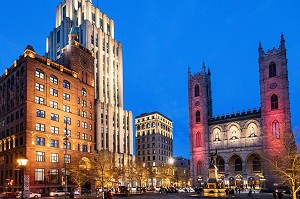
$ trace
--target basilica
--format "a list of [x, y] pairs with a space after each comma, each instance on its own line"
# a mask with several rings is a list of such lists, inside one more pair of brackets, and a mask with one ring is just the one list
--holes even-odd
[[198, 186], [206, 181], [208, 177], [209, 156], [217, 150], [216, 165], [218, 169], [218, 177], [224, 183], [225, 187], [239, 187], [259, 189], [275, 183], [263, 158], [265, 155], [274, 156], [274, 154], [280, 155], [283, 143], [282, 141], [285, 135], [291, 133], [291, 124], [288, 75], [286, 52], [284, 36], [281, 34], [280, 44], [278, 48], [274, 48], [265, 52], [260, 42], [258, 49], [259, 56], [258, 63], [259, 70], [260, 102], [261, 107], [257, 109], [243, 111], [219, 116], [213, 116], [211, 85], [211, 71], [206, 69], [204, 64], [201, 71], [193, 74], [188, 69], [188, 99], [189, 121], [190, 150], [191, 160], [191, 176], [193, 185]]

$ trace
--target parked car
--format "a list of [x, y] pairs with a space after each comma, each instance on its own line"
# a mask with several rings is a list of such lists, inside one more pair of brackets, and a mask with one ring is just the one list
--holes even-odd
[[41, 196], [41, 194], [37, 193], [30, 192], [30, 197], [28, 198], [40, 198]]
[[53, 197], [54, 196], [55, 197], [60, 196], [64, 196], [66, 195], [64, 194], [69, 195], [71, 194], [68, 192], [64, 193], [66, 192], [63, 190], [55, 190], [57, 191], [50, 192], [49, 195]]
[[185, 190], [182, 188], [180, 188], [176, 190], [178, 193], [185, 193]]
[[91, 190], [90, 190], [86, 188], [81, 188], [81, 195], [90, 195], [91, 194]]

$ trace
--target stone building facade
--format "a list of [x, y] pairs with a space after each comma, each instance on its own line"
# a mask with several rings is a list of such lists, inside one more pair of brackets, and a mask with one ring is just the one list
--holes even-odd
[[219, 176], [223, 181], [227, 187], [236, 187], [234, 186], [260, 188], [274, 183], [274, 178], [270, 173], [265, 161], [262, 160], [264, 156], [274, 157], [278, 156], [282, 153], [285, 135], [291, 133], [291, 124], [287, 62], [284, 36], [282, 35], [279, 47], [265, 52], [260, 42], [259, 47], [259, 65], [261, 108], [213, 117], [212, 112], [211, 81], [211, 74], [209, 68], [207, 73], [204, 63], [201, 72], [192, 75], [189, 69], [188, 74], [189, 126], [191, 165], [191, 171], [192, 181], [195, 186], [199, 185], [200, 181], [206, 181], [208, 174], [209, 158], [211, 153], [215, 153], [217, 148], [217, 158], [216, 162]]
[[55, 27], [50, 33], [46, 40], [46, 57], [54, 61], [60, 58], [62, 53], [62, 49], [68, 44], [68, 34], [72, 27], [78, 35], [78, 41], [85, 47], [93, 52], [95, 57], [95, 68], [94, 66], [95, 86], [96, 126], [96, 148], [98, 151], [103, 150], [108, 150], [114, 153], [118, 164], [123, 165], [133, 160], [133, 120], [131, 111], [124, 110], [123, 89], [123, 67], [122, 44], [115, 39], [115, 34], [114, 21], [92, 4], [92, 0], [64, 0], [56, 7], [56, 22]]
[[[70, 34], [69, 43], [65, 49], [60, 59], [54, 62], [37, 54], [31, 46], [27, 46], [24, 52], [4, 74], [0, 78], [0, 119], [1, 123], [0, 134], [0, 192], [21, 190], [22, 184], [21, 177], [21, 173], [17, 166], [17, 160], [20, 155], [25, 155], [29, 160], [25, 170], [25, 175], [29, 177], [29, 184], [31, 192], [47, 193], [50, 191], [63, 188], [65, 172], [64, 168], [66, 163], [71, 162], [75, 157], [84, 158], [89, 153], [93, 153], [95, 146], [94, 75], [94, 60], [93, 53], [81, 45], [76, 40], [76, 35]], [[4, 186], [7, 179], [12, 180], [13, 183], [8, 187]], [[68, 183], [69, 190], [75, 186]]]

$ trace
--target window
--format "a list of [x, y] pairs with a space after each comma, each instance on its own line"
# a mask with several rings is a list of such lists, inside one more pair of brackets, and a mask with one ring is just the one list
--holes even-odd
[[196, 123], [200, 123], [200, 119], [201, 121], [200, 116], [200, 111], [196, 111]]
[[82, 138], [83, 140], [87, 140], [88, 139], [88, 135], [84, 133], [82, 133]]
[[87, 92], [86, 89], [83, 88], [82, 90], [82, 94], [83, 96], [87, 96]]
[[36, 77], [43, 79], [44, 79], [44, 74], [42, 70], [40, 69], [36, 69]]
[[225, 163], [223, 159], [221, 159], [218, 161], [218, 165], [217, 165], [219, 173], [220, 172], [225, 172]]
[[58, 103], [53, 101], [50, 101], [50, 107], [53, 108], [58, 109]]
[[195, 94], [195, 98], [196, 97], [200, 95], [199, 89], [200, 90], [199, 86], [200, 85], [196, 84], [194, 90]]
[[200, 147], [202, 142], [202, 134], [199, 132], [197, 132], [196, 137], [196, 147]]
[[272, 124], [272, 133], [273, 137], [278, 139], [279, 137], [280, 139], [280, 134], [279, 123], [276, 119]]
[[38, 117], [45, 118], [45, 111], [37, 109], [36, 112], [36, 116]]
[[242, 171], [242, 162], [240, 158], [237, 158], [235, 161], [235, 171], [237, 172], [238, 171]]
[[52, 134], [59, 134], [59, 128], [57, 127], [51, 126], [50, 130]]
[[68, 112], [70, 112], [70, 106], [64, 105], [63, 106], [63, 111]]
[[59, 115], [57, 114], [51, 113], [51, 120], [55, 121], [59, 121]]
[[63, 83], [63, 87], [70, 90], [70, 83], [66, 80], [64, 80]]
[[60, 41], [60, 30], [58, 30], [56, 34], [57, 43], [61, 42]]
[[44, 92], [44, 85], [37, 83], [36, 84], [36, 90], [43, 92]]
[[59, 170], [57, 169], [50, 169], [49, 174], [49, 179], [50, 183], [58, 183], [59, 181]]
[[87, 152], [87, 145], [82, 145], [82, 150], [83, 152]]
[[269, 78], [274, 77], [277, 75], [276, 72], [276, 64], [273, 62], [272, 61], [269, 65]]
[[202, 175], [202, 162], [200, 161], [198, 161], [197, 166], [197, 175]]
[[64, 116], [64, 123], [67, 124], [65, 123], [70, 124], [71, 124], [71, 118]]
[[64, 163], [71, 163], [71, 155], [67, 154], [65, 154], [64, 157]]
[[275, 110], [278, 109], [278, 98], [276, 94], [273, 94], [271, 97], [271, 110]]
[[70, 95], [66, 93], [63, 93], [63, 99], [67, 101], [70, 101]]
[[66, 142], [68, 143], [64, 142], [64, 149], [71, 149], [71, 142]]
[[43, 105], [44, 103], [44, 98], [40, 97], [35, 97], [35, 101], [38, 105], [39, 104]]
[[40, 137], [36, 137], [36, 145], [45, 146], [45, 138]]
[[82, 106], [86, 107], [87, 105], [86, 101], [84, 100], [82, 100]]
[[36, 161], [39, 162], [44, 162], [45, 160], [45, 153], [43, 152], [37, 151], [36, 154]]
[[87, 117], [87, 113], [84, 111], [82, 111], [82, 117], [86, 118]]
[[37, 131], [41, 131], [44, 132], [45, 130], [45, 125], [44, 124], [36, 123], [36, 129]]
[[43, 168], [36, 168], [35, 171], [35, 183], [44, 183], [44, 175], [45, 169]]
[[50, 89], [50, 95], [57, 97], [58, 95], [58, 90], [51, 88]]
[[87, 129], [87, 123], [86, 122], [82, 122], [82, 128]]
[[53, 162], [51, 163], [56, 162], [57, 164], [58, 160], [58, 153], [51, 153], [50, 156], [50, 162]]
[[253, 159], [253, 172], [260, 172], [261, 170], [261, 163], [260, 158], [256, 157]]
[[50, 82], [56, 84], [58, 84], [58, 80], [57, 77], [52, 74], [50, 76]]
[[55, 140], [51, 139], [50, 146], [53, 147], [58, 148], [58, 140]]
[[66, 130], [66, 127], [64, 130], [64, 135], [68, 137], [72, 136], [71, 135], [71, 130], [69, 129]]

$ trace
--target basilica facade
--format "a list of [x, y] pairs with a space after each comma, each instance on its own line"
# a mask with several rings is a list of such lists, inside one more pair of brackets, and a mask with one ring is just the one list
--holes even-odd
[[208, 177], [209, 156], [217, 151], [216, 165], [218, 169], [218, 179], [223, 181], [225, 187], [249, 187], [258, 189], [275, 183], [274, 179], [264, 159], [265, 156], [271, 157], [280, 156], [284, 147], [284, 137], [291, 132], [291, 124], [288, 75], [285, 43], [284, 36], [281, 35], [280, 44], [278, 48], [274, 48], [265, 52], [260, 42], [258, 47], [259, 55], [259, 70], [260, 98], [261, 108], [228, 114], [214, 117], [212, 109], [211, 78], [211, 74], [210, 70], [206, 71], [204, 63], [201, 71], [193, 74], [188, 70], [188, 96], [189, 118], [190, 151], [191, 159], [191, 176], [193, 185], [198, 186], [206, 181]]

